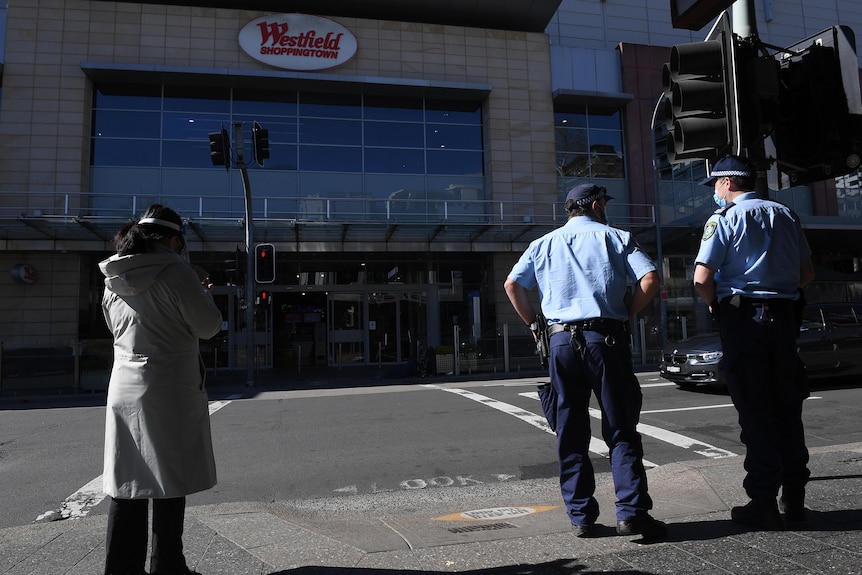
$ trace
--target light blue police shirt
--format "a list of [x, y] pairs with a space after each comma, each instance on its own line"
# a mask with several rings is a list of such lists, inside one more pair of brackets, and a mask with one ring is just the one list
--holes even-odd
[[716, 297], [720, 300], [735, 294], [764, 299], [782, 298], [797, 300], [800, 275], [800, 262], [811, 256], [811, 250], [802, 230], [799, 218], [790, 208], [778, 202], [758, 198], [753, 191], [737, 197], [729, 208], [717, 210], [706, 222], [696, 262], [715, 270]]
[[566, 323], [600, 317], [624, 321], [628, 319], [628, 310], [624, 300], [629, 277], [635, 282], [656, 268], [649, 256], [642, 251], [630, 233], [601, 223], [587, 216], [577, 216], [568, 220], [566, 224], [530, 243], [507, 277], [528, 289], [538, 286], [542, 312], [550, 323]]

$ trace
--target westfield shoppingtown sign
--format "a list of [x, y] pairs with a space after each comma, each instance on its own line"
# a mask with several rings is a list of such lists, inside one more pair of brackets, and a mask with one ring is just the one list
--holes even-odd
[[263, 63], [279, 68], [293, 70], [319, 70], [333, 67], [345, 63], [353, 57], [357, 49], [357, 41], [351, 32], [336, 22], [315, 16], [300, 14], [280, 14], [261, 17], [249, 22], [240, 30], [238, 40], [241, 48], [251, 57]]

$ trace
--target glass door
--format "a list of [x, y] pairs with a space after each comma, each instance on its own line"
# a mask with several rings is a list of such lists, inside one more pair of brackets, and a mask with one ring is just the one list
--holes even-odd
[[327, 319], [329, 334], [329, 357], [330, 365], [337, 365], [362, 364], [367, 363], [364, 324], [365, 297], [360, 293], [336, 293], [329, 293]]

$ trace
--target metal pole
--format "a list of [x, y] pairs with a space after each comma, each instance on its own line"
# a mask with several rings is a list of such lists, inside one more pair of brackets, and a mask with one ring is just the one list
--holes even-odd
[[254, 309], [254, 281], [253, 226], [252, 212], [251, 189], [244, 157], [243, 149], [244, 148], [242, 122], [233, 123], [236, 166], [241, 171], [245, 200], [245, 244], [247, 260], [246, 265], [245, 291], [246, 317], [246, 385], [250, 387], [254, 386]]
[[[744, 40], [752, 42], [758, 40], [755, 6], [754, 0], [735, 0], [732, 9], [732, 32]], [[755, 190], [759, 198], [768, 198], [768, 181], [765, 167], [766, 153], [764, 141], [758, 137], [749, 139], [741, 142], [742, 149], [748, 149], [748, 156], [758, 167], [758, 171]], [[739, 74], [745, 74], [745, 70], [740, 70]], [[742, 105], [738, 101], [736, 105]]]
[[504, 363], [504, 372], [507, 373], [510, 371], [509, 341], [509, 324], [505, 323], [503, 326], [503, 341]]

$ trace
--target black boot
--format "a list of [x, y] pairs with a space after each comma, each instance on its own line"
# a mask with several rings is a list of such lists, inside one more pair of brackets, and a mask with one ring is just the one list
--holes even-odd
[[805, 520], [805, 507], [804, 505], [805, 493], [804, 489], [785, 489], [782, 490], [782, 494], [779, 500], [779, 509], [784, 515], [785, 520], [791, 522], [800, 522]]
[[775, 499], [769, 500], [752, 500], [744, 506], [733, 507], [731, 511], [731, 517], [733, 521], [752, 527], [758, 530], [769, 531], [780, 531], [784, 530], [784, 525]]

